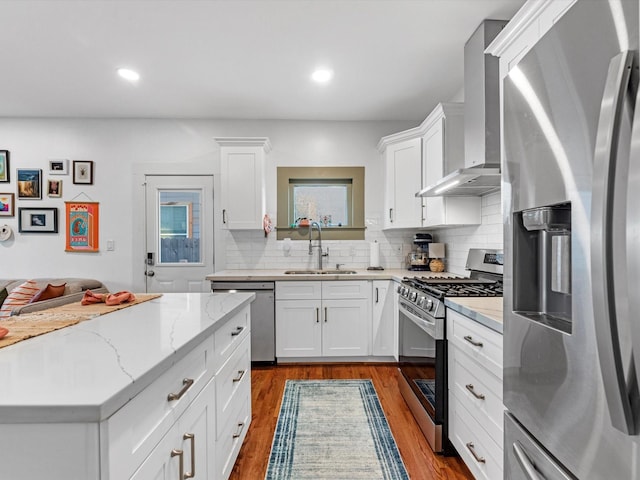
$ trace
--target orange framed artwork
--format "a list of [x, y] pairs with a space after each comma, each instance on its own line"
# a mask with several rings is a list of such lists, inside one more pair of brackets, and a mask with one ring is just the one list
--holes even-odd
[[66, 242], [65, 251], [70, 252], [99, 252], [99, 202], [65, 202], [66, 234]]

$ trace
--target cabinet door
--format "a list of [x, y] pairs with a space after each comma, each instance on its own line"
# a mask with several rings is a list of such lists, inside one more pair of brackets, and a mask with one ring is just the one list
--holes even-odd
[[422, 199], [414, 196], [421, 189], [422, 165], [421, 138], [415, 138], [387, 146], [386, 154], [386, 168], [387, 196], [384, 228], [412, 228], [421, 227], [422, 220]]
[[223, 213], [222, 218], [223, 228], [231, 230], [236, 229], [261, 229], [265, 211], [264, 194], [264, 151], [262, 147], [233, 147], [221, 147], [221, 196]]
[[[444, 118], [439, 118], [429, 129], [423, 138], [424, 160], [423, 166], [424, 174], [424, 178], [423, 182], [425, 187], [434, 184], [444, 176], [444, 122]], [[444, 197], [425, 197], [425, 226], [445, 224]]]
[[372, 355], [377, 356], [390, 356], [397, 357], [398, 345], [397, 327], [395, 320], [397, 318], [394, 311], [394, 282], [389, 280], [377, 280], [372, 282], [373, 291], [372, 314]]
[[351, 299], [349, 300], [324, 300], [322, 304], [322, 356], [366, 356], [370, 354], [370, 319], [367, 299]]
[[321, 302], [317, 300], [276, 300], [276, 357], [310, 357], [321, 356], [322, 352], [321, 321]]
[[214, 379], [212, 379], [185, 412], [162, 439], [137, 471], [132, 475], [131, 480], [175, 480], [179, 478], [183, 478], [186, 473], [194, 474], [195, 478], [210, 478], [209, 472], [213, 471], [215, 434]]

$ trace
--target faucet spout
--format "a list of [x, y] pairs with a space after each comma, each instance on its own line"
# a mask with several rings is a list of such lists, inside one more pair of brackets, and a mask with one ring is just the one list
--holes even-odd
[[311, 255], [313, 250], [312, 239], [312, 232], [314, 225], [318, 231], [318, 245], [316, 246], [318, 249], [318, 269], [322, 271], [322, 255], [323, 257], [321, 238], [321, 228], [318, 222], [312, 221], [309, 225], [309, 255]]

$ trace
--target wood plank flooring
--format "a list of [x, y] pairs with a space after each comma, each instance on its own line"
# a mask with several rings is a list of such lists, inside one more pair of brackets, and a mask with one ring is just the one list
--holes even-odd
[[474, 480], [472, 476], [460, 458], [456, 457], [445, 457], [433, 453], [405, 403], [398, 389], [398, 371], [396, 365], [384, 364], [315, 364], [278, 365], [271, 367], [257, 367], [252, 370], [252, 422], [249, 430], [230, 478], [232, 480], [259, 480], [264, 479], [268, 463], [272, 440], [278, 416], [286, 379], [372, 379], [379, 398], [409, 475], [412, 480]]

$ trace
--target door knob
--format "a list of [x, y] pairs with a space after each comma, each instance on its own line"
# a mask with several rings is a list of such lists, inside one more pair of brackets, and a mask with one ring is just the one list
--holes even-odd
[[149, 270], [145, 272], [145, 275], [149, 277], [153, 277], [155, 274], [155, 272], [151, 270]]

